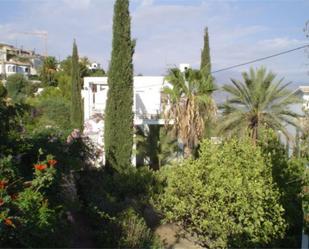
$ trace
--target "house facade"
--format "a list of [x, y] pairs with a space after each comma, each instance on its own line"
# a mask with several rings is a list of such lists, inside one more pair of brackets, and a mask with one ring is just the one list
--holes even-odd
[[37, 75], [39, 69], [43, 63], [43, 56], [36, 54], [34, 51], [22, 49], [17, 48], [11, 45], [5, 44], [0, 44], [0, 75], [5, 78], [13, 74], [19, 73], [28, 76], [33, 75]]
[[[133, 95], [134, 103], [131, 111], [134, 113], [134, 126], [141, 126], [146, 127], [150, 125], [164, 125], [164, 120], [161, 116], [163, 109], [162, 98], [163, 100], [163, 95], [162, 91], [164, 87], [168, 85], [163, 76], [135, 76], [133, 80]], [[82, 96], [84, 105], [84, 135], [88, 136], [100, 151], [101, 155], [101, 161], [104, 161], [104, 116], [106, 105], [108, 89], [107, 77], [84, 77], [84, 84], [82, 92]], [[135, 156], [132, 159], [132, 164], [135, 165]]]

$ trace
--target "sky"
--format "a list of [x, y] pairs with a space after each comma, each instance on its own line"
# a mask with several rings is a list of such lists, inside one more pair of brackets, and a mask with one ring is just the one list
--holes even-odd
[[[188, 63], [194, 68], [198, 68], [200, 63], [200, 55], [203, 44], [203, 32], [207, 25], [209, 31], [212, 69], [216, 70], [255, 59], [298, 47], [309, 43], [303, 30], [309, 18], [309, 1], [293, 0], [200, 0], [131, 0], [130, 5], [132, 37], [137, 40], [134, 58], [134, 66], [135, 74], [152, 75], [164, 75], [170, 67], [176, 66], [182, 63]], [[58, 59], [63, 59], [71, 53], [73, 38], [77, 40], [80, 56], [87, 56], [90, 60], [100, 62], [105, 70], [108, 66], [111, 52], [113, 10], [114, 0], [0, 0], [0, 41], [28, 49], [34, 49], [40, 53], [44, 53], [44, 44], [41, 37], [20, 34], [17, 32], [36, 32], [41, 31], [48, 32], [48, 54], [54, 56]], [[278, 78], [284, 77], [286, 82], [291, 81], [293, 85], [309, 85], [309, 51], [303, 49], [294, 52], [251, 65], [255, 68], [263, 65], [268, 69], [278, 74]], [[214, 74], [216, 80], [219, 85], [227, 83], [233, 78], [239, 79], [242, 72], [249, 69], [250, 65], [240, 67]]]

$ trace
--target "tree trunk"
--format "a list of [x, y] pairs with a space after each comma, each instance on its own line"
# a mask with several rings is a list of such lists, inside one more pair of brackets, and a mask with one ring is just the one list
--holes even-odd
[[184, 158], [186, 159], [190, 157], [191, 155], [192, 157], [192, 152], [193, 150], [188, 146], [184, 145]]

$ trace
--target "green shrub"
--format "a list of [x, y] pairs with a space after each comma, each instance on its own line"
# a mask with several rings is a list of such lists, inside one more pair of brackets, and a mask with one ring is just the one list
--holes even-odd
[[151, 231], [147, 226], [143, 218], [133, 209], [129, 208], [123, 212], [119, 217], [119, 221], [122, 232], [121, 237], [118, 245], [122, 248], [150, 248], [153, 242], [154, 237]]
[[[305, 185], [305, 165], [307, 160], [301, 158], [289, 157], [288, 153], [284, 145], [280, 141], [274, 131], [268, 130], [262, 132], [261, 138], [258, 144], [261, 148], [264, 157], [269, 159], [272, 172], [273, 180], [276, 184], [281, 194], [280, 201], [281, 204], [285, 210], [284, 217], [287, 223], [287, 231], [284, 238], [275, 242], [274, 247], [280, 247], [299, 248], [301, 245], [301, 237], [303, 221], [302, 198], [301, 194], [302, 190]], [[304, 199], [303, 203], [305, 203]]]
[[229, 140], [219, 144], [215, 144], [210, 141], [204, 141], [201, 146], [200, 157], [196, 160], [188, 160], [183, 164], [168, 170], [167, 187], [163, 195], [158, 198], [157, 205], [164, 213], [167, 221], [180, 223], [187, 231], [197, 236], [201, 244], [209, 248], [244, 247], [259, 247], [267, 245], [274, 239], [283, 237], [286, 225], [283, 216], [283, 209], [279, 201], [279, 191], [274, 187], [268, 160], [265, 161], [258, 147], [252, 145], [250, 141]]
[[66, 222], [63, 218], [62, 206], [53, 207], [49, 202], [46, 192], [54, 183], [54, 179], [56, 172], [56, 165], [57, 161], [50, 156], [34, 165], [34, 172], [32, 181], [26, 181], [22, 178], [14, 165], [11, 157], [3, 158], [0, 161], [0, 247], [54, 247], [65, 246], [68, 239], [62, 236], [66, 231]]
[[[137, 169], [132, 167], [120, 174], [114, 172], [113, 174], [104, 170], [88, 170], [80, 172], [78, 179], [78, 193], [83, 207], [91, 221], [95, 235], [98, 247], [111, 248], [125, 247], [126, 248], [156, 248], [160, 247], [158, 239], [153, 236], [152, 232], [148, 229], [144, 220], [135, 210], [142, 213], [145, 204], [149, 203], [151, 198], [160, 192], [163, 187], [161, 181], [159, 174], [145, 167]], [[134, 246], [135, 243], [141, 243], [137, 246]]]
[[7, 78], [6, 86], [7, 88], [8, 96], [13, 99], [13, 101], [17, 103], [24, 102], [26, 98], [32, 95], [36, 91], [36, 87], [21, 74], [13, 74]]

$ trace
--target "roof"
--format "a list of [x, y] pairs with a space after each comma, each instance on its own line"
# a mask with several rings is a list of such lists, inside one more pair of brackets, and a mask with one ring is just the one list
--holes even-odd
[[309, 93], [309, 85], [305, 86], [299, 86], [294, 92], [294, 94]]
[[14, 48], [14, 46], [8, 44], [2, 43], [0, 43], [0, 47], [7, 47]]
[[307, 93], [309, 93], [309, 86], [299, 86], [299, 88], [302, 92]]
[[[151, 87], [162, 87], [164, 84], [165, 83], [164, 76], [133, 76], [134, 86]], [[105, 77], [84, 77], [84, 82], [87, 83], [93, 83], [99, 85], [107, 85], [108, 83], [108, 77], [104, 76]]]
[[6, 64], [19, 65], [26, 66], [31, 66], [31, 63], [25, 62], [12, 61], [8, 61], [3, 63]]

